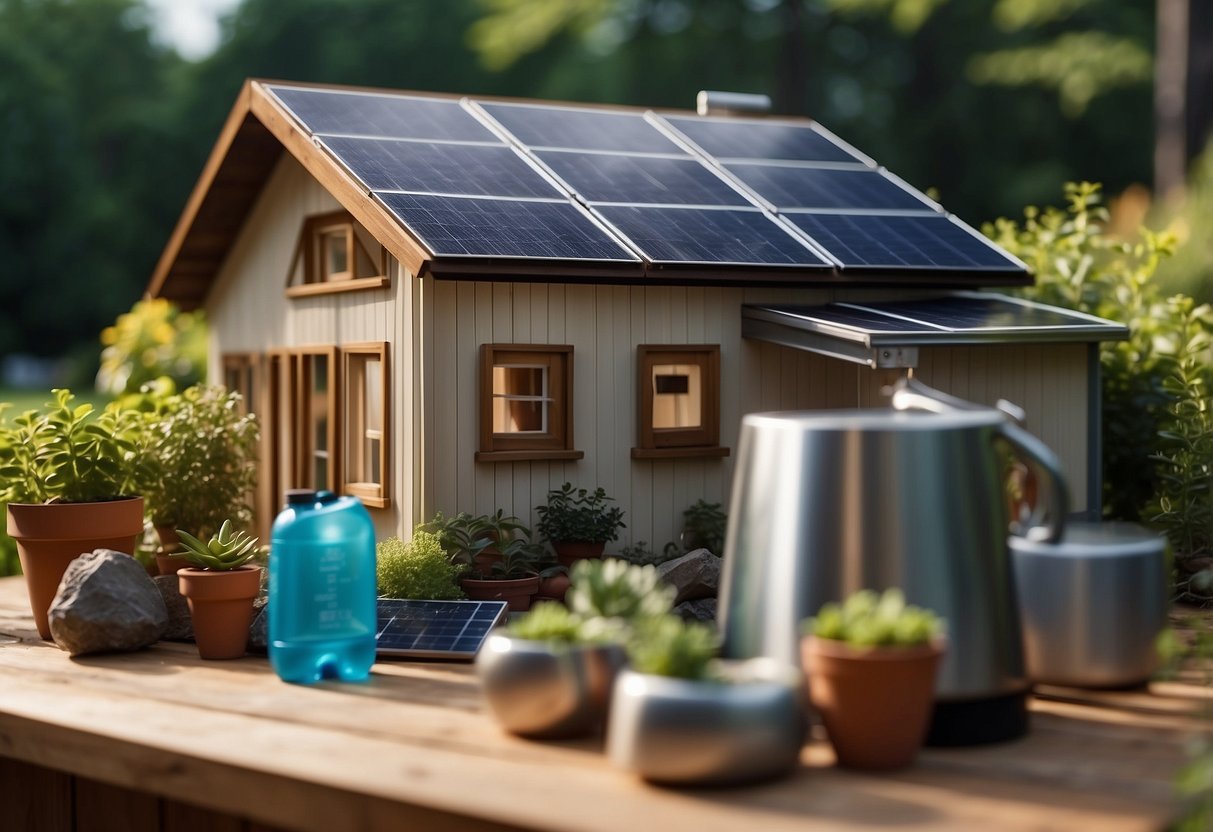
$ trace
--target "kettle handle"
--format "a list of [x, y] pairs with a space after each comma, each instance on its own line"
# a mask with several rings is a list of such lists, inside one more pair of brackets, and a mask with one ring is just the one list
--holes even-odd
[[1055, 543], [1061, 539], [1069, 509], [1069, 494], [1059, 458], [1042, 440], [1008, 420], [999, 426], [997, 435], [1004, 439], [1014, 449], [1016, 456], [1026, 463], [1036, 476], [1040, 495], [1030, 516], [1026, 518], [1012, 518], [1010, 533], [1036, 542]]

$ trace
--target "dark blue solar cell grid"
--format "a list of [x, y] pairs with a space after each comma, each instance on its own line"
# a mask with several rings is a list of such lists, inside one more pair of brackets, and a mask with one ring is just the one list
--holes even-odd
[[1047, 308], [1025, 306], [996, 298], [950, 297], [925, 301], [880, 303], [880, 308], [892, 314], [906, 316], [925, 323], [956, 330], [1023, 329], [1047, 327], [1072, 327], [1079, 323], [1075, 317], [1064, 312]]
[[635, 258], [568, 202], [525, 202], [487, 199], [397, 194], [376, 192], [376, 196], [413, 231], [434, 254], [453, 256], [493, 256], [515, 258], [546, 258], [638, 262]]
[[808, 306], [782, 305], [777, 308], [779, 312], [819, 322], [849, 327], [868, 332], [917, 332], [927, 328], [916, 322], [902, 320], [872, 311], [853, 308], [836, 304], [828, 304], [820, 306]]
[[682, 149], [650, 124], [640, 114], [599, 112], [566, 108], [480, 102], [483, 108], [522, 143], [531, 147], [552, 147], [637, 153], [686, 153]]
[[698, 161], [690, 158], [681, 159], [570, 152], [538, 152], [537, 156], [578, 193], [591, 202], [646, 203], [700, 205], [751, 205], [748, 200]]
[[564, 195], [507, 146], [464, 145], [392, 140], [331, 137], [323, 140], [333, 153], [372, 190], [402, 190], [434, 193], [553, 198]]
[[729, 164], [724, 167], [777, 208], [845, 209], [852, 208], [878, 210], [934, 210], [933, 207], [877, 171], [815, 168], [751, 164]]
[[711, 263], [753, 265], [782, 265], [806, 267], [825, 267], [829, 265], [759, 211], [712, 209], [600, 206], [595, 209], [633, 241], [653, 263]]
[[811, 161], [856, 162], [863, 161], [808, 126], [804, 126], [740, 119], [726, 121], [691, 117], [666, 116], [665, 119], [709, 154], [719, 159], [736, 158]]
[[476, 654], [488, 633], [505, 612], [506, 603], [499, 601], [435, 601], [396, 599], [379, 599], [378, 604], [377, 649], [387, 653], [431, 655], [471, 658]]
[[501, 140], [453, 100], [431, 99], [391, 95], [378, 95], [269, 86], [269, 88], [303, 123], [313, 134], [339, 134], [374, 137], [500, 142]]
[[944, 216], [940, 215], [906, 216], [803, 214], [785, 213], [784, 217], [799, 227], [846, 267], [973, 269], [1024, 272], [1023, 268]]

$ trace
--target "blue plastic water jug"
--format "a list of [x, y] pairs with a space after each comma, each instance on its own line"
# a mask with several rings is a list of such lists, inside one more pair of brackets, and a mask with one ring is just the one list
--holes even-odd
[[376, 558], [373, 523], [359, 499], [306, 489], [294, 489], [287, 492], [287, 502], [272, 526], [269, 566], [268, 618], [268, 652], [273, 669], [286, 682], [309, 684], [329, 677], [353, 682], [366, 679], [376, 656]]

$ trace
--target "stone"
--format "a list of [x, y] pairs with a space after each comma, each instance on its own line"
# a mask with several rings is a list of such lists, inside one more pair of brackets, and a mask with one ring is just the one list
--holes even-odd
[[78, 557], [69, 564], [48, 613], [51, 636], [57, 644], [73, 656], [95, 653], [139, 650], [158, 641], [169, 618], [163, 599], [145, 568], [130, 555], [106, 549], [98, 549]]
[[722, 558], [702, 548], [690, 552], [680, 557], [661, 564], [657, 567], [658, 576], [676, 589], [675, 604], [706, 598], [713, 598], [717, 595], [720, 579]]
[[168, 617], [167, 623], [161, 638], [172, 641], [192, 641], [194, 636], [191, 618], [187, 599], [180, 594], [178, 577], [173, 574], [156, 576], [153, 580], [165, 604]]
[[266, 596], [261, 596], [254, 601], [254, 617], [250, 626], [249, 640], [247, 647], [249, 653], [266, 654], [268, 650], [268, 608]]
[[683, 602], [675, 606], [673, 612], [686, 620], [715, 624], [718, 606], [717, 598], [702, 598], [694, 600]]

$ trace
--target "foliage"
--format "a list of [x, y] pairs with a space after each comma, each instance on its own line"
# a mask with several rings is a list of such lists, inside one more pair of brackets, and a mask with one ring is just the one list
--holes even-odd
[[48, 402], [42, 411], [29, 410], [8, 422], [4, 413], [5, 405], [0, 405], [0, 503], [83, 502], [108, 500], [137, 494], [137, 485], [143, 481], [146, 459], [141, 447], [141, 415], [111, 405], [98, 415], [91, 404], [72, 405], [74, 395], [67, 389], [55, 389], [53, 402]]
[[583, 639], [582, 628], [582, 619], [570, 612], [568, 608], [559, 602], [544, 601], [535, 604], [528, 613], [517, 620], [510, 622], [505, 629], [505, 634], [513, 638], [562, 644], [582, 643]]
[[702, 497], [683, 512], [684, 524], [681, 538], [682, 550], [688, 552], [704, 547], [717, 556], [723, 554], [727, 522], [727, 515], [721, 508], [721, 503], [708, 503]]
[[511, 579], [525, 577], [538, 572], [545, 553], [539, 545], [532, 543], [530, 529], [514, 516], [506, 516], [499, 508], [494, 515], [472, 515], [463, 511], [448, 519], [439, 511], [431, 521], [418, 527], [436, 535], [451, 562], [457, 565], [464, 576], [482, 579]]
[[588, 638], [599, 638], [609, 634], [617, 634], [617, 640], [622, 640], [636, 623], [645, 619], [668, 614], [672, 608], [675, 589], [661, 582], [653, 566], [637, 566], [618, 559], [584, 559], [574, 564], [571, 575], [572, 583], [565, 600], [570, 610], [585, 623], [584, 635]]
[[438, 535], [417, 527], [408, 543], [394, 536], [378, 542], [376, 548], [377, 559], [376, 570], [378, 591], [381, 597], [434, 600], [452, 600], [464, 597], [457, 584], [460, 568], [451, 563]]
[[840, 604], [831, 602], [823, 605], [816, 616], [805, 621], [804, 630], [819, 638], [842, 641], [854, 647], [897, 646], [905, 647], [926, 644], [941, 633], [943, 623], [933, 612], [905, 603], [904, 595], [899, 589], [889, 588], [879, 595], [870, 590], [862, 590], [852, 594]]
[[[1184, 340], [1171, 303], [1151, 279], [1160, 261], [1172, 252], [1175, 237], [1169, 232], [1156, 233], [1142, 228], [1136, 241], [1119, 241], [1104, 231], [1109, 217], [1101, 201], [1100, 186], [1090, 183], [1066, 184], [1067, 209], [1027, 207], [1022, 225], [1003, 218], [983, 229], [994, 241], [1025, 261], [1035, 272], [1036, 285], [1022, 291], [1026, 297], [1123, 322], [1129, 329], [1129, 340], [1101, 344], [1104, 506], [1110, 516], [1134, 521], [1155, 490], [1157, 477], [1148, 458], [1158, 450], [1158, 433], [1171, 397], [1163, 383], [1171, 367], [1163, 360]], [[1201, 308], [1198, 322], [1205, 327], [1213, 325], [1213, 319]]]
[[661, 553], [653, 551], [648, 545], [646, 541], [639, 540], [633, 543], [623, 546], [618, 553], [610, 556], [638, 566], [651, 565], [655, 566], [682, 555], [674, 543], [668, 543]]
[[706, 679], [717, 650], [717, 638], [708, 626], [699, 622], [688, 622], [675, 615], [665, 615], [641, 621], [627, 647], [632, 669], [641, 673], [695, 680]]
[[102, 352], [97, 381], [98, 389], [111, 395], [136, 392], [144, 385], [162, 377], [168, 377], [179, 390], [204, 381], [206, 369], [207, 332], [201, 313], [183, 313], [165, 299], [146, 299], [136, 302], [129, 312], [119, 315], [115, 323], [101, 331]]
[[144, 415], [148, 461], [141, 489], [146, 501], [146, 509], [155, 524], [183, 527], [200, 538], [212, 534], [225, 518], [231, 518], [243, 529], [252, 521], [252, 508], [247, 502], [256, 485], [259, 427], [256, 415], [242, 412], [241, 396], [220, 386], [194, 386], [179, 394], [147, 397], [147, 404], [153, 411]]
[[212, 571], [229, 571], [241, 567], [258, 555], [258, 539], [243, 531], [235, 531], [230, 519], [224, 521], [219, 530], [205, 542], [186, 531], [181, 529], [177, 530], [183, 548], [170, 556], [184, 560], [197, 568]]
[[617, 506], [607, 506], [614, 500], [600, 487], [591, 492], [583, 488], [576, 488], [567, 482], [559, 489], [553, 489], [548, 492], [546, 505], [536, 507], [540, 518], [536, 528], [546, 540], [558, 542], [608, 542], [617, 539], [619, 529], [624, 528], [623, 510]]

